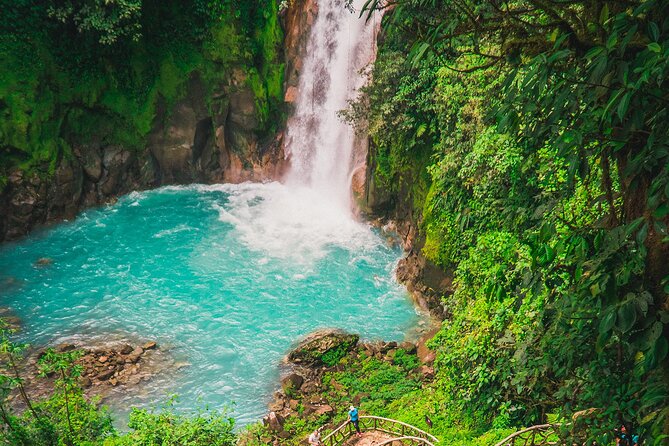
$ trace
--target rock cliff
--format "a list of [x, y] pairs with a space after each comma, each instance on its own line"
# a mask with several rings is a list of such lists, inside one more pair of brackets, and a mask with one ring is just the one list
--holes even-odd
[[[0, 192], [0, 241], [15, 239], [26, 234], [35, 227], [48, 222], [74, 218], [81, 209], [113, 201], [117, 196], [133, 191], [173, 184], [261, 181], [279, 178], [287, 167], [282, 145], [283, 133], [267, 136], [262, 134], [258, 118], [256, 97], [244, 69], [230, 68], [226, 81], [213, 86], [206, 83], [197, 71], [191, 74], [182, 99], [170, 107], [159, 101], [151, 130], [147, 136], [145, 146], [138, 150], [101, 140], [80, 144], [70, 141], [71, 153], [60, 157], [55, 166], [46, 164], [30, 171], [15, 167], [8, 172], [6, 186]], [[283, 60], [286, 66], [284, 87], [286, 102], [290, 103], [296, 87], [306, 38], [316, 10], [313, 0], [295, 0], [282, 15], [285, 37]]]

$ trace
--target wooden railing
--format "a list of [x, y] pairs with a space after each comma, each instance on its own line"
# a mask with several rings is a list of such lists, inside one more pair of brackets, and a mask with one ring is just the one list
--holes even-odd
[[[382, 432], [399, 437], [394, 439], [405, 438], [408, 440], [412, 439], [422, 441], [422, 443], [410, 443], [414, 444], [431, 446], [439, 440], [436, 437], [416, 427], [400, 421], [374, 416], [359, 416], [359, 426], [362, 431], [368, 431], [372, 430]], [[343, 444], [355, 433], [355, 429], [352, 423], [346, 421], [322, 439], [322, 443], [326, 446], [339, 446]]]
[[410, 436], [399, 437], [390, 439], [378, 444], [377, 446], [392, 445], [397, 443], [394, 442], [399, 442], [403, 445], [429, 446], [434, 446], [434, 444], [423, 438], [416, 437]]
[[496, 446], [542, 446], [564, 444], [556, 439], [557, 435], [557, 429], [558, 425], [548, 424], [544, 424], [526, 428], [510, 435], [495, 445]]

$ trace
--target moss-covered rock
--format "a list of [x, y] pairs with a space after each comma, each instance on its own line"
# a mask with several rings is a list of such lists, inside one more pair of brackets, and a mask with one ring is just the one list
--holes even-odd
[[294, 350], [289, 353], [288, 360], [294, 364], [307, 365], [320, 365], [333, 366], [350, 351], [357, 346], [359, 340], [359, 336], [355, 334], [350, 334], [337, 330], [320, 330], [309, 335], [303, 340], [298, 345]]

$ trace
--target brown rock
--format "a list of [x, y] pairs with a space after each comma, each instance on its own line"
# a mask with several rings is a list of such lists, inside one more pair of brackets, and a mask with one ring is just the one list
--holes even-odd
[[314, 381], [306, 381], [301, 387], [301, 392], [305, 394], [309, 394], [317, 392], [319, 389], [319, 385]]
[[277, 434], [278, 437], [284, 439], [290, 438], [293, 435], [289, 432], [284, 430]]
[[370, 394], [366, 392], [362, 392], [364, 393], [359, 393], [354, 396], [352, 400], [352, 401], [355, 406], [359, 406], [362, 400], [370, 397]]
[[434, 377], [434, 368], [426, 365], [424, 365], [420, 367], [420, 372], [424, 379], [429, 380], [433, 379]]
[[297, 410], [299, 406], [299, 401], [294, 399], [292, 399], [288, 401], [290, 409], [295, 410]]
[[78, 378], [78, 382], [80, 386], [81, 387], [85, 389], [85, 388], [89, 388], [92, 384], [92, 382], [90, 378], [86, 376], [82, 376]]
[[144, 350], [149, 350], [154, 349], [157, 347], [157, 343], [153, 341], [150, 341], [146, 343], [142, 346], [143, 351]]
[[393, 341], [385, 343], [381, 346], [380, 351], [383, 353], [385, 353], [393, 349], [396, 349], [397, 347], [397, 343]]
[[61, 343], [56, 346], [56, 350], [59, 352], [67, 352], [72, 351], [76, 349], [76, 345], [69, 343]]
[[53, 264], [53, 259], [46, 257], [41, 257], [43, 258], [38, 258], [35, 262], [35, 266], [48, 266], [52, 264]]
[[98, 360], [99, 362], [104, 364], [105, 363], [109, 360], [108, 356], [107, 356], [102, 355], [104, 356], [99, 357]]
[[284, 99], [285, 102], [291, 103], [295, 102], [298, 96], [298, 89], [294, 86], [289, 86], [286, 90], [285, 96]]
[[124, 344], [119, 351], [121, 354], [126, 355], [130, 354], [133, 350], [133, 347], [127, 344]]
[[272, 410], [267, 416], [263, 418], [263, 424], [269, 428], [267, 429], [273, 432], [278, 433], [283, 431], [283, 425], [284, 421], [282, 417], [278, 415]]
[[359, 339], [359, 335], [350, 334], [337, 330], [321, 330], [311, 334], [301, 341], [297, 347], [289, 353], [288, 360], [296, 364], [315, 365], [323, 365], [323, 358], [328, 352], [337, 351], [348, 352], [355, 348]]
[[97, 377], [98, 380], [103, 381], [107, 380], [113, 376], [115, 372], [114, 368], [109, 370], [103, 371], [98, 374]]
[[296, 373], [291, 373], [291, 374], [283, 378], [281, 382], [282, 389], [287, 393], [299, 390], [304, 382], [304, 378]]
[[144, 353], [144, 349], [143, 348], [138, 346], [130, 353], [130, 355], [135, 356], [139, 356], [143, 354]]
[[407, 341], [406, 341], [399, 344], [398, 347], [403, 350], [410, 354], [412, 354], [416, 353], [417, 349], [416, 345], [414, 343]]
[[269, 410], [272, 412], [280, 412], [284, 407], [284, 403], [282, 399], [278, 398], [268, 405]]
[[334, 410], [330, 405], [326, 404], [318, 406], [317, 406], [314, 413], [318, 416], [323, 415], [325, 415], [330, 416], [334, 414]]

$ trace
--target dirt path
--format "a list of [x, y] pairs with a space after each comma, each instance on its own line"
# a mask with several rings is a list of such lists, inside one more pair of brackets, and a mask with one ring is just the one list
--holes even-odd
[[387, 440], [394, 438], [394, 437], [382, 432], [374, 431], [363, 432], [363, 435], [360, 437], [354, 437], [348, 440], [345, 444], [345, 446], [374, 446], [378, 445]]

